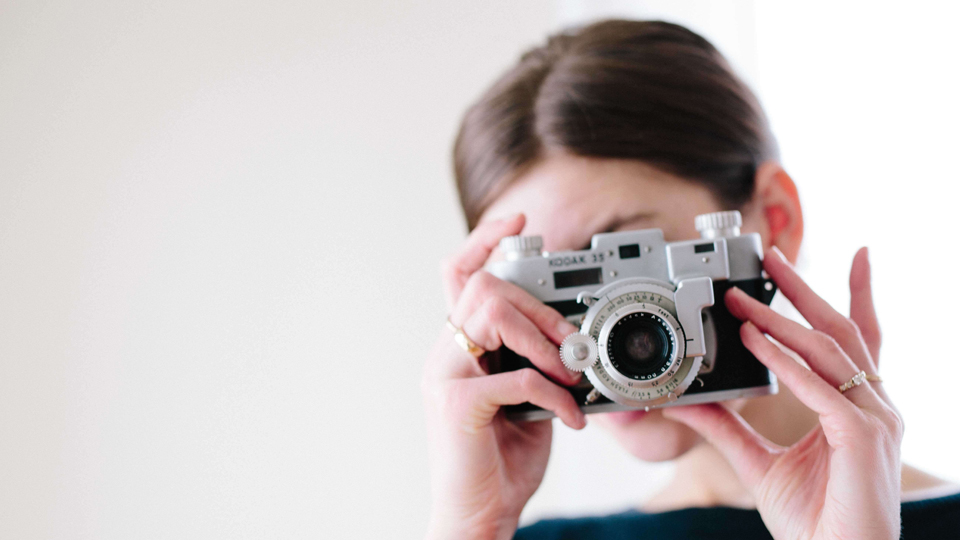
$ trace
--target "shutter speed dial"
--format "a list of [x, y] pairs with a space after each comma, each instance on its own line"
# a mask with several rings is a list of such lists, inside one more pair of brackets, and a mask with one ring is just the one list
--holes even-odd
[[572, 371], [579, 372], [584, 372], [597, 362], [598, 358], [598, 347], [596, 342], [592, 336], [578, 333], [574, 333], [567, 336], [563, 341], [560, 347], [560, 357], [563, 364]]

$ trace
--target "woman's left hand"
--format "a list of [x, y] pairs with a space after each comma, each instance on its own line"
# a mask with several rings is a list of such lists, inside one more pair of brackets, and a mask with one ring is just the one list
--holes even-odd
[[[740, 334], [745, 345], [807, 406], [819, 414], [819, 425], [791, 447], [779, 447], [759, 435], [739, 415], [720, 403], [665, 409], [664, 416], [682, 422], [698, 432], [725, 456], [755, 499], [760, 514], [774, 539], [896, 539], [900, 537], [900, 450], [904, 422], [879, 382], [865, 382], [842, 393], [837, 388], [860, 371], [877, 375], [880, 333], [872, 298], [869, 264], [865, 247], [856, 254], [850, 276], [851, 301], [850, 318], [844, 317], [810, 289], [776, 249], [767, 252], [763, 267], [814, 329], [809, 329], [774, 312], [770, 308], [735, 288], [724, 299], [731, 312], [744, 322]], [[811, 368], [806, 369], [763, 335], [767, 334], [800, 355]]]

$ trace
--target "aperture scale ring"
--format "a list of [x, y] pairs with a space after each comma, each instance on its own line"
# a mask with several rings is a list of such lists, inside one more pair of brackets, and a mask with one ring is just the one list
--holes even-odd
[[[685, 391], [696, 377], [702, 361], [701, 357], [685, 358], [685, 334], [676, 317], [676, 309], [673, 300], [673, 290], [658, 283], [645, 281], [627, 283], [608, 291], [589, 309], [584, 321], [583, 330], [595, 337], [600, 348], [600, 360], [586, 372], [589, 380], [599, 392], [616, 403], [642, 408], [654, 407], [674, 400]], [[647, 312], [663, 319], [670, 328], [675, 345], [669, 368], [663, 375], [647, 380], [638, 380], [621, 374], [612, 365], [606, 351], [607, 339], [612, 328], [623, 316], [638, 312]]]

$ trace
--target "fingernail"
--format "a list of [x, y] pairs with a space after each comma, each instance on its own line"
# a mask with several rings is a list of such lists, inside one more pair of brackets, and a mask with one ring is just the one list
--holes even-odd
[[570, 334], [578, 332], [579, 330], [578, 328], [566, 320], [564, 319], [557, 325], [557, 329], [560, 335], [564, 337], [568, 336]]
[[737, 287], [732, 287], [726, 292], [724, 300], [731, 314], [738, 318], [743, 318], [740, 316], [741, 310], [741, 305], [743, 301], [742, 297], [747, 294]]
[[785, 256], [781, 251], [776, 245], [771, 245], [771, 249], [779, 258], [782, 262], [789, 264]]
[[575, 383], [579, 382], [582, 377], [582, 373], [574, 371], [567, 369], [567, 373], [571, 376], [572, 382]]

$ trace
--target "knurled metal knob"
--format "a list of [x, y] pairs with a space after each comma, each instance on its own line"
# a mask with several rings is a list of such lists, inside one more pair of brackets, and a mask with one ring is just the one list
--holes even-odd
[[702, 214], [695, 217], [695, 227], [703, 239], [711, 239], [721, 237], [734, 237], [739, 235], [742, 224], [742, 217], [739, 211], [725, 211], [713, 213]]
[[533, 257], [540, 256], [543, 243], [541, 236], [509, 236], [500, 240], [499, 246], [505, 256], [506, 260], [514, 260], [525, 257]]
[[567, 336], [563, 341], [560, 347], [560, 357], [563, 364], [572, 371], [579, 372], [583, 372], [590, 368], [598, 360], [598, 349], [597, 344], [592, 336], [578, 333], [574, 333]]

